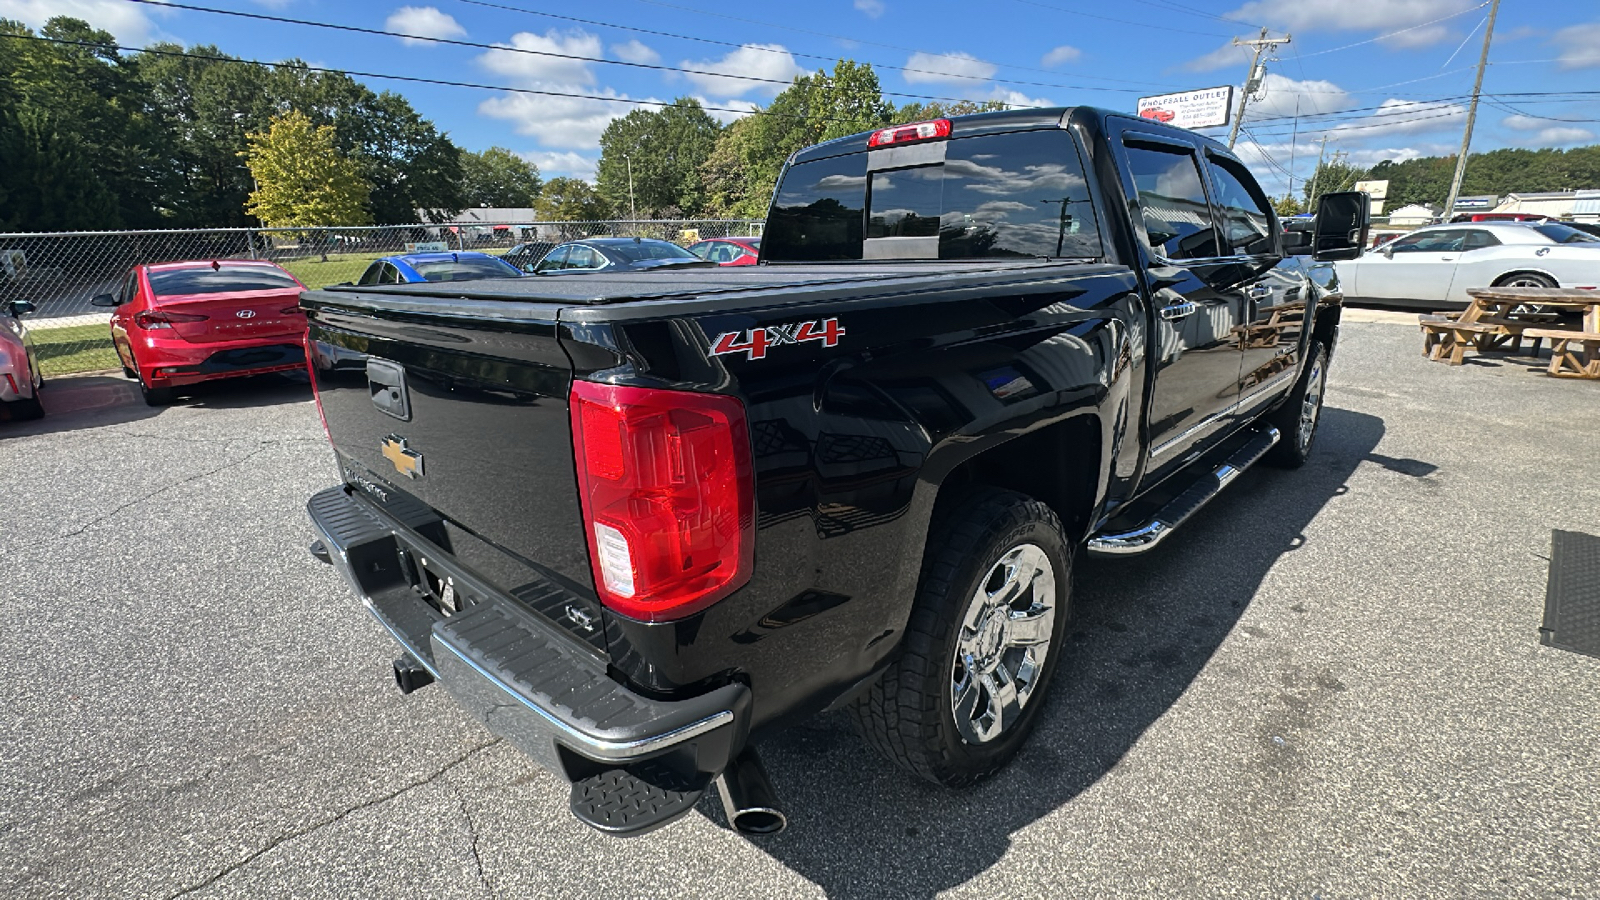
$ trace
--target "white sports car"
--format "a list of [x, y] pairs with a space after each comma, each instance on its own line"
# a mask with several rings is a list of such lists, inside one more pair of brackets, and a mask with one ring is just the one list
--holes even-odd
[[1490, 286], [1600, 288], [1600, 238], [1559, 223], [1486, 222], [1447, 224], [1425, 227], [1374, 248], [1357, 259], [1335, 263], [1348, 302], [1370, 301], [1438, 310], [1463, 307], [1470, 301], [1466, 289]]

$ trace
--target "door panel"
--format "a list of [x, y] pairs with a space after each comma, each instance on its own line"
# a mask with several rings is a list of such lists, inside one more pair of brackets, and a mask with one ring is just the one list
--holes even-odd
[[1147, 273], [1156, 310], [1151, 351], [1155, 370], [1148, 424], [1151, 455], [1147, 477], [1157, 480], [1187, 460], [1189, 454], [1226, 429], [1238, 394], [1240, 371], [1239, 336], [1245, 309], [1241, 269], [1235, 261], [1223, 259], [1195, 148], [1161, 139], [1149, 140], [1133, 133], [1125, 134], [1122, 147], [1132, 184], [1126, 184], [1148, 243]]
[[1360, 260], [1361, 270], [1357, 286], [1361, 297], [1380, 300], [1441, 302], [1445, 300], [1468, 235], [1465, 229], [1443, 229], [1413, 234], [1392, 243], [1388, 248], [1389, 252], [1365, 254]]

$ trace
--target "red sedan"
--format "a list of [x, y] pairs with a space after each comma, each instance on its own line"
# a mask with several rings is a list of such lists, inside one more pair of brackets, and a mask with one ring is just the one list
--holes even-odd
[[112, 339], [126, 374], [138, 380], [146, 402], [153, 406], [170, 402], [175, 389], [205, 381], [303, 368], [306, 319], [297, 302], [304, 285], [281, 267], [265, 261], [223, 260], [139, 265], [129, 271], [118, 294], [101, 294], [92, 300], [93, 305], [114, 308], [110, 324]]
[[691, 245], [687, 249], [696, 255], [723, 266], [747, 266], [757, 264], [761, 240], [759, 237], [730, 237], [704, 240]]

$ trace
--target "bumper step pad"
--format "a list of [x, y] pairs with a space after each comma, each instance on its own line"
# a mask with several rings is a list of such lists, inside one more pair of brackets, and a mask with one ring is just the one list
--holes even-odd
[[627, 767], [608, 769], [572, 784], [569, 808], [579, 820], [604, 833], [626, 837], [642, 835], [672, 822], [693, 810], [710, 782], [709, 777], [689, 778], [656, 761], [647, 761]]
[[1577, 532], [1555, 531], [1553, 535], [1544, 618], [1540, 630], [1541, 642], [1548, 646], [1600, 658], [1600, 537]]

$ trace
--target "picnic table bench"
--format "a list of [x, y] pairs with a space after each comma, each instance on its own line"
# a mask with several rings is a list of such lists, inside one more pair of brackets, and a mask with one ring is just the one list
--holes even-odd
[[[1423, 353], [1428, 359], [1460, 366], [1469, 347], [1480, 354], [1495, 351], [1522, 352], [1524, 337], [1533, 341], [1532, 351], [1537, 354], [1543, 341], [1551, 341], [1552, 354], [1549, 375], [1600, 379], [1600, 292], [1568, 289], [1518, 288], [1469, 289], [1470, 303], [1460, 314], [1438, 313], [1418, 317], [1424, 340]], [[1564, 311], [1581, 313], [1582, 323], [1579, 328], [1563, 328]]]

